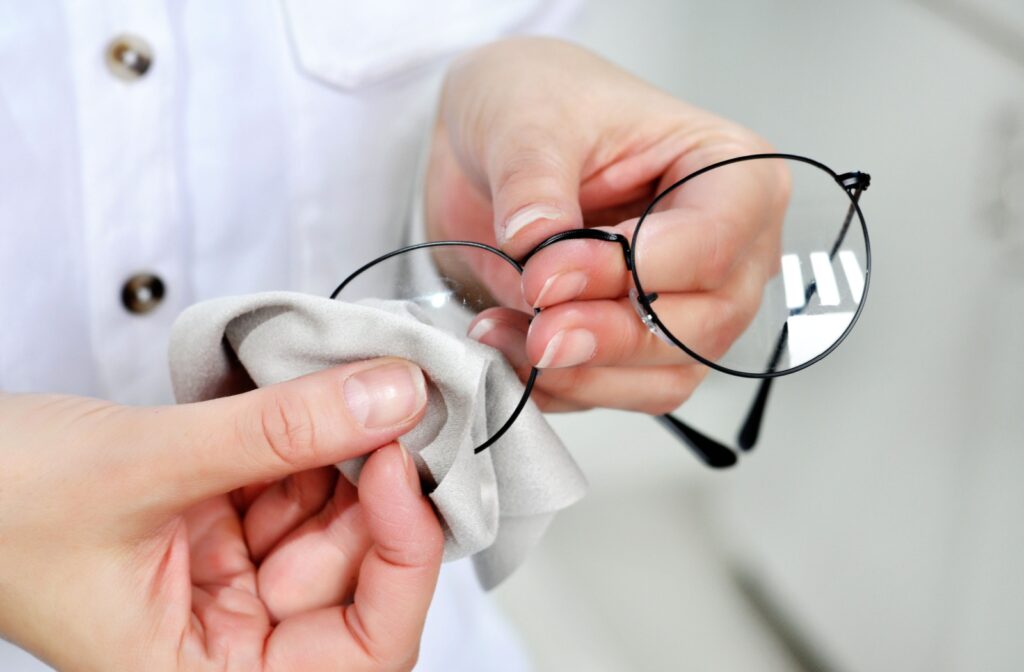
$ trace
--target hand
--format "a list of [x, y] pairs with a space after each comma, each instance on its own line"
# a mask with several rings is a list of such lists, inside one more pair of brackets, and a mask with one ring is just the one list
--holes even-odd
[[[129, 408], [77, 397], [0, 395], [0, 634], [60, 669], [84, 670], [409, 670], [416, 659], [420, 635], [439, 571], [444, 538], [434, 512], [421, 493], [414, 466], [394, 440], [419, 422], [426, 399], [421, 370], [401, 360], [375, 360], [339, 367], [255, 391], [198, 404], [156, 408]], [[328, 465], [371, 452], [356, 489]]]
[[[575, 228], [602, 226], [631, 237], [639, 215], [658, 192], [695, 170], [725, 158], [772, 150], [751, 132], [677, 100], [578, 47], [549, 39], [515, 39], [486, 46], [455, 63], [447, 78], [431, 154], [426, 195], [427, 228], [432, 238], [471, 239], [497, 245], [518, 260], [553, 233]], [[598, 406], [661, 413], [678, 407], [704, 377], [706, 368], [652, 335], [638, 319], [626, 296], [633, 282], [625, 268], [621, 248], [611, 243], [579, 240], [558, 243], [539, 252], [526, 264], [521, 286], [497, 285], [487, 267], [471, 266], [475, 279], [500, 303], [517, 309], [492, 309], [479, 316], [470, 331], [483, 342], [501, 349], [524, 377], [532, 364], [546, 370], [537, 380], [533, 397], [547, 410], [570, 410]], [[700, 352], [716, 357], [723, 354], [756, 314], [765, 282], [777, 271], [779, 236], [788, 193], [787, 175], [754, 161], [748, 170], [701, 178], [674, 193], [657, 226], [650, 226], [653, 254], [645, 260], [645, 291], [659, 292], [658, 310], [686, 317], [687, 330], [675, 334]], [[530, 306], [545, 308], [531, 322]]]

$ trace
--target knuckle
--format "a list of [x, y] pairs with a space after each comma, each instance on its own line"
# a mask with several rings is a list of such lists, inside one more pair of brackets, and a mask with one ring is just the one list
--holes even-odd
[[733, 122], [725, 122], [717, 138], [716, 147], [720, 147], [724, 151], [743, 154], [756, 154], [777, 152], [776, 148], [765, 138], [751, 129]]
[[569, 178], [568, 169], [554, 148], [558, 147], [547, 132], [537, 129], [521, 129], [512, 141], [514, 144], [502, 153], [503, 158], [499, 174], [499, 183], [507, 184], [529, 180], [532, 183], [538, 181], [549, 180], [553, 183], [560, 184]]
[[364, 622], [358, 605], [353, 604], [342, 608], [341, 615], [347, 629], [364, 656], [371, 665], [371, 669], [381, 672], [408, 672], [413, 669], [419, 657], [419, 642], [407, 647], [397, 647], [388, 645], [371, 635]]
[[302, 400], [280, 394], [270, 394], [265, 402], [259, 407], [259, 431], [263, 442], [281, 461], [288, 465], [299, 466], [309, 464], [315, 456], [317, 443], [313, 414], [307, 403]]
[[624, 302], [620, 303], [624, 317], [616, 322], [621, 326], [611, 332], [606, 347], [607, 357], [622, 360], [634, 360], [643, 358], [646, 354], [658, 348], [659, 344], [658, 339], [636, 315], [631, 305]]

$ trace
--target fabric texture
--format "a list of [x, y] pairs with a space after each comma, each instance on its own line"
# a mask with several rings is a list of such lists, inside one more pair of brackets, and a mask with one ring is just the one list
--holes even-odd
[[[176, 398], [180, 403], [204, 400], [256, 386], [271, 385], [343, 363], [384, 356], [398, 356], [419, 364], [429, 379], [426, 417], [401, 440], [412, 456], [445, 530], [445, 561], [472, 556], [481, 584], [489, 590], [511, 574], [541, 537], [557, 511], [581, 499], [587, 487], [582, 472], [536, 406], [530, 401], [512, 427], [488, 450], [476, 455], [473, 450], [504, 424], [523, 394], [523, 385], [498, 350], [432, 326], [426, 313], [414, 302], [367, 300], [355, 304], [285, 291], [209, 300], [185, 310], [174, 324], [170, 344], [171, 375]], [[338, 465], [345, 476], [356, 483], [363, 459], [354, 459]]]

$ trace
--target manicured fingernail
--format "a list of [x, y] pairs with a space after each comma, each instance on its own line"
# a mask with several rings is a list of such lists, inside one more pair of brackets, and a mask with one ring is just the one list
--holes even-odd
[[469, 332], [468, 337], [478, 341], [496, 326], [496, 321], [488, 318], [483, 318], [477, 322]]
[[587, 286], [588, 280], [587, 275], [580, 271], [568, 271], [555, 274], [548, 279], [541, 289], [534, 303], [534, 307], [545, 307], [569, 301], [581, 295]]
[[389, 362], [370, 369], [361, 371], [348, 378], [344, 385], [346, 401], [352, 415], [360, 424], [369, 429], [376, 429], [394, 425], [407, 420], [418, 412], [426, 403], [426, 385], [422, 370], [407, 362]]
[[597, 343], [595, 335], [587, 329], [579, 328], [558, 331], [549, 342], [537, 366], [539, 368], [557, 368], [575, 366], [586, 362], [592, 359], [596, 353]]
[[508, 241], [520, 231], [533, 223], [542, 219], [551, 220], [557, 220], [561, 218], [562, 214], [561, 210], [549, 205], [538, 204], [524, 207], [508, 218], [505, 225], [503, 238], [503, 242]]

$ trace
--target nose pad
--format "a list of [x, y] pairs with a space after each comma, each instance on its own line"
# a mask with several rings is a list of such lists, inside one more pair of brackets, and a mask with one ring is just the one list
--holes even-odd
[[[667, 344], [676, 347], [675, 343], [672, 342], [659, 326], [652, 315], [639, 300], [639, 294], [635, 288], [629, 289], [629, 299], [635, 311], [640, 319], [650, 332]], [[649, 299], [649, 303], [653, 299]], [[652, 295], [656, 298], [656, 295]]]

